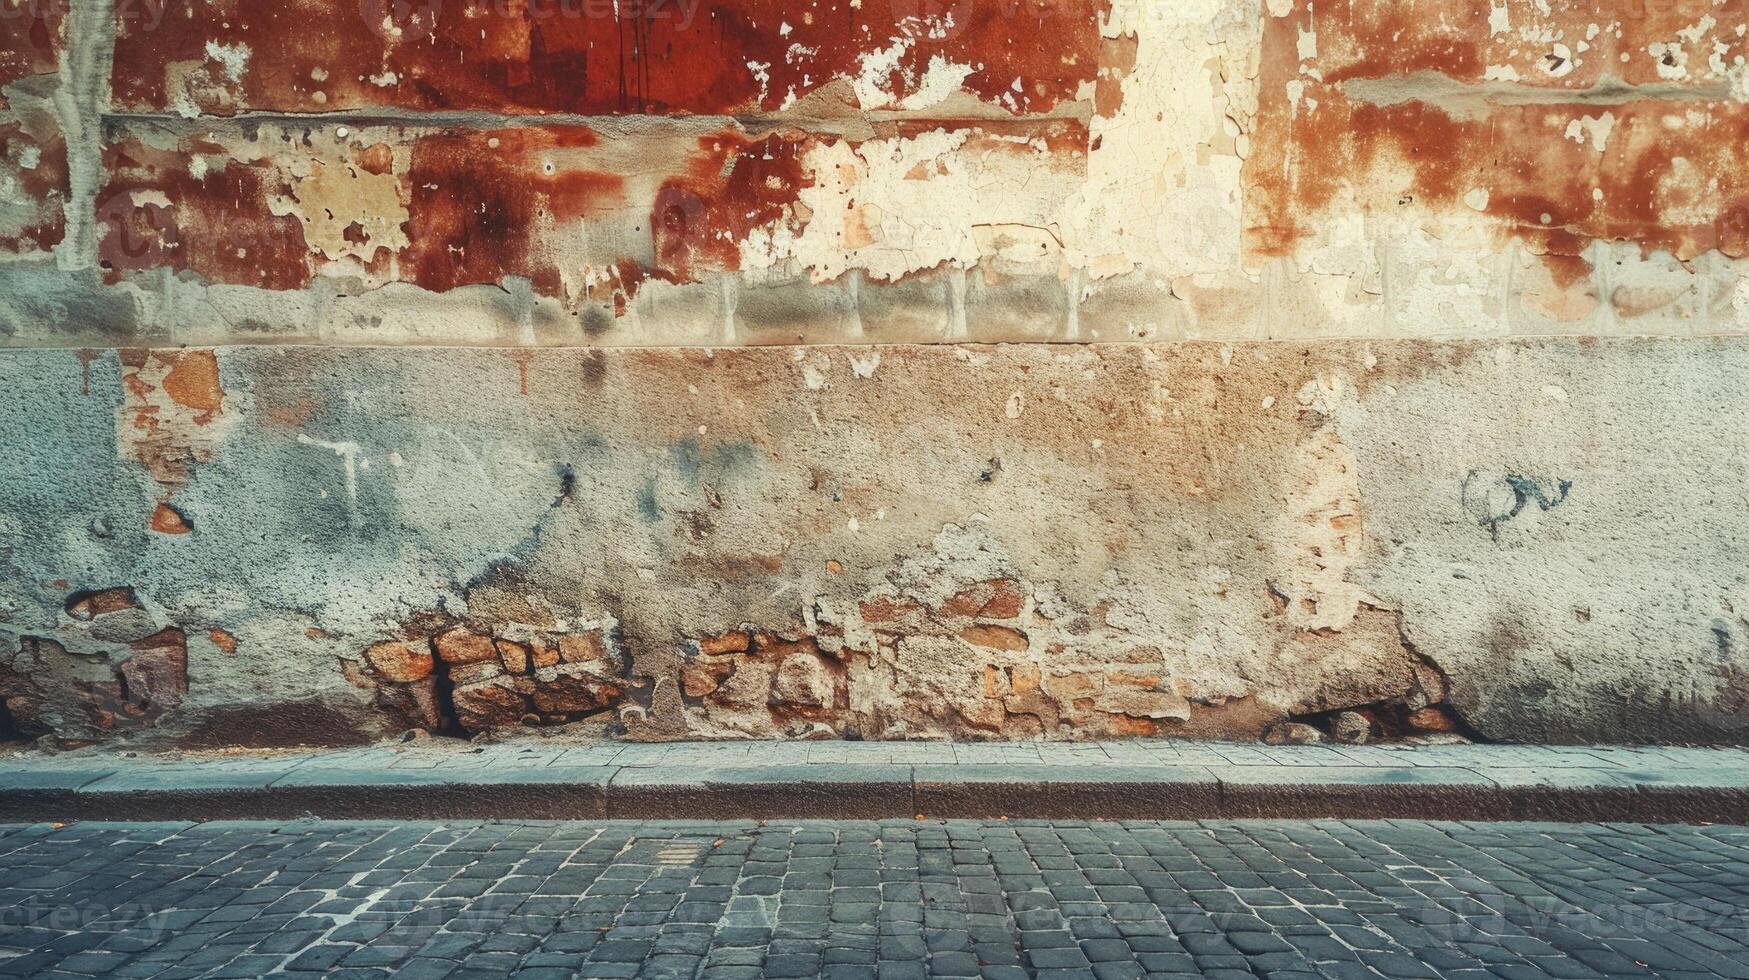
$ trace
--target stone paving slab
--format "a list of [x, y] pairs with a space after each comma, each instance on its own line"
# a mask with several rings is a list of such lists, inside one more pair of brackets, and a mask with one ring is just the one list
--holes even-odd
[[997, 980], [1349, 980], [1389, 978], [1504, 980], [1749, 977], [1749, 828], [1399, 821], [948, 821], [907, 819], [886, 821], [333, 821], [0, 825], [0, 975], [25, 977], [300, 978], [475, 980], [605, 977], [872, 980], [943, 977]]
[[1272, 746], [1162, 741], [1056, 744], [849, 743], [487, 744], [437, 740], [324, 751], [199, 756], [89, 750], [50, 755], [29, 752], [0, 759], [0, 818], [25, 820], [279, 818], [306, 815], [341, 818], [684, 818], [1075, 817], [1103, 819], [1257, 817], [1336, 817], [1678, 821], [1749, 824], [1749, 751], [1731, 748], [1481, 746]]

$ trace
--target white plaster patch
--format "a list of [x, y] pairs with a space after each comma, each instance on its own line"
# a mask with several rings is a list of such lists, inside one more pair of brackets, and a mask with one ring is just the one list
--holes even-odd
[[[861, 57], [858, 74], [850, 80], [858, 103], [863, 110], [884, 109], [921, 110], [937, 105], [960, 90], [964, 81], [979, 67], [950, 61], [942, 55], [933, 55], [920, 74], [903, 65], [904, 57], [916, 46], [916, 36], [894, 37], [889, 45], [870, 51]], [[951, 13], [944, 22], [924, 20], [922, 29], [931, 36], [951, 26]], [[895, 76], [903, 80], [909, 93], [900, 95], [892, 89]], [[906, 26], [916, 30], [915, 22], [908, 22]]]
[[1606, 150], [1608, 141], [1616, 121], [1616, 116], [1607, 111], [1598, 116], [1582, 116], [1569, 122], [1564, 133], [1565, 138], [1582, 144], [1588, 141], [1596, 152], [1602, 153]]
[[226, 45], [210, 40], [205, 44], [205, 51], [208, 58], [219, 63], [229, 81], [233, 83], [241, 82], [252, 53], [249, 47], [241, 43]]
[[854, 354], [847, 354], [846, 357], [852, 369], [853, 376], [862, 379], [872, 379], [882, 360], [880, 352], [872, 352], [866, 356], [860, 357]]

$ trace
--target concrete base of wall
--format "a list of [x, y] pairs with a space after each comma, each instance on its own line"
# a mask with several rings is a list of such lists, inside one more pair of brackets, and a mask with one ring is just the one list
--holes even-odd
[[1376, 736], [1454, 729], [1501, 740], [1743, 743], [1749, 730], [1749, 579], [1740, 558], [1749, 488], [1749, 341], [1548, 340], [604, 350], [232, 348], [0, 352], [0, 438], [12, 465], [0, 488], [0, 689], [13, 730], [75, 742], [130, 736], [207, 746], [360, 742], [414, 727], [459, 733], [556, 726], [636, 741], [765, 738], [1070, 740], [1173, 736], [1255, 739], [1282, 723], [1356, 711]]

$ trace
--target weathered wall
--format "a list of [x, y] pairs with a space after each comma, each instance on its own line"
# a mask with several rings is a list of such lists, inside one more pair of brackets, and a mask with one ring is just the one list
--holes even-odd
[[1253, 737], [1276, 721], [1362, 705], [1386, 722], [1517, 739], [1743, 740], [1739, 515], [1749, 294], [1749, 0], [1609, 0], [1579, 7], [1528, 0], [618, 0], [0, 0], [0, 649], [1, 727], [78, 739], [143, 729], [209, 742], [578, 723], [637, 738], [803, 735], [1008, 738], [1183, 734]]
[[1400, 336], [1737, 332], [1749, 323], [1749, 185], [1743, 175], [1749, 123], [1745, 0], [1623, 0], [1551, 7], [1540, 0], [835, 0], [799, 6], [765, 0], [298, 0], [4, 0], [0, 22], [0, 155], [7, 194], [0, 208], [0, 336], [15, 344], [321, 342], [597, 345]]
[[1532, 342], [826, 347], [601, 352], [235, 347], [215, 351], [19, 352], [0, 363], [0, 436], [11, 450], [0, 499], [8, 694], [14, 719], [80, 737], [149, 724], [218, 741], [280, 726], [335, 736], [442, 722], [447, 698], [465, 729], [594, 718], [637, 738], [826, 734], [869, 737], [1090, 737], [1143, 734], [1255, 735], [1279, 718], [1377, 702], [1412, 709], [1443, 700], [1484, 735], [1526, 739], [1740, 739], [1749, 594], [1741, 553], [1749, 344], [1727, 341]]

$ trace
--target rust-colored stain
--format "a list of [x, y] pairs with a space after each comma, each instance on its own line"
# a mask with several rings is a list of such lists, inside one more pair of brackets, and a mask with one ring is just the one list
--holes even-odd
[[189, 350], [173, 354], [160, 353], [160, 357], [173, 359], [174, 365], [164, 377], [162, 383], [165, 393], [181, 405], [209, 415], [220, 410], [223, 396], [217, 359], [212, 350]]
[[[99, 210], [102, 258], [110, 280], [157, 267], [193, 271], [210, 282], [289, 290], [307, 285], [318, 275], [409, 283], [437, 292], [524, 278], [540, 296], [559, 298], [574, 309], [585, 301], [608, 304], [620, 315], [649, 280], [681, 284], [740, 269], [748, 241], [801, 235], [813, 214], [800, 198], [818, 180], [816, 159], [834, 157], [840, 138], [787, 127], [757, 136], [729, 128], [698, 136], [602, 137], [583, 126], [539, 125], [478, 130], [383, 127], [392, 143], [362, 132], [338, 146], [313, 147], [295, 130], [246, 136], [184, 137], [168, 148], [147, 144], [147, 136], [118, 138], [106, 151], [112, 171]], [[1089, 128], [1078, 120], [1002, 120], [963, 129], [967, 156], [1022, 154], [1085, 167]], [[870, 153], [891, 152], [884, 140], [939, 134], [942, 123], [911, 120], [885, 127]], [[918, 164], [916, 180], [932, 179], [941, 164]]]
[[117, 426], [118, 448], [137, 462], [165, 491], [150, 520], [151, 529], [168, 534], [183, 534], [191, 530], [191, 521], [168, 501], [176, 490], [189, 482], [197, 465], [210, 459], [223, 436], [224, 426], [212, 424], [221, 414], [223, 397], [216, 358], [210, 350], [164, 350], [130, 349], [116, 351], [121, 362], [122, 424]]
[[81, 395], [90, 396], [91, 373], [90, 369], [91, 363], [104, 355], [102, 351], [87, 348], [78, 350], [76, 354], [81, 363], [82, 371], [82, 378]]
[[123, 272], [165, 267], [196, 272], [210, 280], [281, 290], [301, 288], [310, 282], [311, 268], [302, 222], [294, 215], [273, 215], [270, 200], [291, 195], [289, 184], [277, 178], [274, 169], [224, 156], [220, 147], [195, 145], [165, 151], [128, 137], [104, 148], [105, 180], [98, 202], [101, 264], [112, 282]]
[[250, 109], [313, 111], [389, 106], [420, 110], [471, 109], [513, 113], [704, 114], [778, 110], [827, 86], [861, 78], [901, 101], [917, 94], [935, 61], [965, 68], [962, 86], [985, 101], [1016, 113], [1043, 112], [1072, 99], [1097, 70], [1100, 18], [1108, 12], [1107, 0], [999, 0], [987, 3], [928, 4], [909, 0], [828, 0], [803, 6], [781, 0], [622, 0], [613, 4], [550, 0], [451, 0], [441, 3], [402, 3], [385, 0], [308, 0], [299, 4], [168, 0], [155, 24], [139, 23], [119, 6], [112, 84], [119, 108], [164, 110], [190, 100], [204, 111], [228, 114]]
[[208, 633], [210, 641], [222, 652], [227, 655], [235, 655], [238, 645], [237, 638], [223, 629], [213, 628]]
[[[487, 131], [441, 133], [419, 138], [413, 146], [408, 181], [409, 197], [408, 245], [402, 254], [402, 278], [438, 292], [469, 284], [496, 284], [510, 276], [526, 276], [544, 296], [562, 294], [561, 272], [569, 263], [540, 232], [586, 218], [598, 208], [621, 199], [623, 184], [621, 176], [577, 169], [566, 160], [566, 151], [588, 148], [597, 142], [596, 133], [581, 127], [536, 127]], [[582, 273], [580, 260], [573, 271]]]
[[805, 174], [801, 158], [813, 139], [799, 131], [779, 133], [754, 141], [733, 133], [721, 133], [699, 139], [699, 152], [689, 164], [688, 173], [665, 182], [657, 197], [650, 221], [660, 268], [675, 277], [686, 281], [705, 271], [732, 271], [740, 268], [740, 245], [753, 229], [764, 227], [784, 218], [796, 200], [797, 193], [811, 177]]
[[[1490, 26], [1491, 4], [1453, 0], [1429, 5], [1337, 0], [1296, 6], [1288, 17], [1265, 16], [1256, 127], [1244, 169], [1247, 247], [1254, 255], [1287, 255], [1318, 236], [1331, 215], [1356, 212], [1479, 217], [1502, 238], [1517, 238], [1548, 258], [1556, 282], [1571, 282], [1589, 270], [1577, 257], [1592, 240], [1628, 241], [1687, 259], [1714, 249], [1737, 258], [1749, 253], [1749, 107], [1728, 97], [1728, 86], [1707, 67], [1720, 43], [1727, 63], [1743, 50], [1743, 38], [1723, 27], [1701, 38], [1691, 28], [1705, 17], [1742, 24], [1749, 2], [1604, 3], [1542, 15], [1534, 5], [1512, 0], [1506, 18], [1515, 25], [1547, 24], [1552, 40], [1535, 46]], [[1589, 24], [1616, 25], [1599, 34]]]

